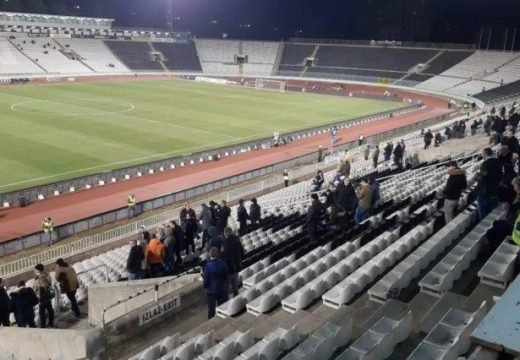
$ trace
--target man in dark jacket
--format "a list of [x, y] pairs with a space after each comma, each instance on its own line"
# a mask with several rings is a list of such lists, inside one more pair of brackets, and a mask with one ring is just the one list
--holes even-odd
[[397, 143], [393, 151], [395, 165], [399, 167], [400, 169], [402, 166], [402, 161], [404, 153], [402, 148], [401, 143], [397, 142]]
[[[187, 247], [192, 246], [193, 250], [195, 247], [195, 238], [199, 239], [200, 237], [197, 232], [198, 232], [198, 224], [195, 218], [192, 213], [188, 213], [187, 215], [186, 224], [184, 231], [186, 245]], [[209, 228], [212, 229], [213, 227]]]
[[32, 288], [25, 287], [25, 281], [22, 280], [18, 282], [17, 287], [15, 291], [11, 293], [11, 307], [10, 312], [14, 313], [14, 316], [18, 327], [27, 327], [36, 328], [35, 319], [34, 307], [38, 304], [39, 301], [37, 297]]
[[199, 218], [202, 223], [202, 229], [203, 233], [202, 237], [203, 245], [206, 243], [208, 236], [208, 231], [210, 226], [211, 228], [213, 219], [212, 218], [212, 213], [210, 208], [204, 203], [201, 204], [202, 210], [199, 216]]
[[229, 278], [233, 295], [234, 296], [238, 296], [239, 280], [239, 273], [242, 269], [242, 261], [244, 254], [244, 249], [240, 240], [239, 237], [233, 234], [233, 230], [229, 227], [226, 227], [224, 231], [223, 247], [222, 258], [228, 267], [229, 273]]
[[223, 242], [223, 235], [219, 234], [216, 228], [210, 228], [208, 241], [206, 245], [206, 251], [209, 251], [210, 248], [215, 247], [219, 252], [220, 253], [222, 252]]
[[445, 196], [444, 205], [444, 214], [446, 223], [452, 220], [457, 210], [458, 202], [462, 192], [467, 186], [466, 174], [463, 169], [460, 169], [455, 161], [448, 162], [447, 170], [449, 175], [444, 192]]
[[389, 161], [393, 150], [393, 146], [391, 142], [388, 142], [384, 149], [384, 159], [385, 161]]
[[491, 212], [498, 204], [498, 186], [501, 180], [501, 171], [499, 162], [493, 153], [492, 149], [486, 147], [482, 152], [483, 162], [481, 165], [479, 175], [478, 184], [477, 208], [479, 215], [479, 219], [481, 220]]
[[355, 194], [355, 190], [349, 178], [345, 178], [345, 179], [341, 181], [336, 188], [335, 195], [335, 203], [345, 210], [345, 211], [350, 212], [354, 211], [357, 206], [357, 198]]
[[10, 300], [5, 288], [2, 282], [2, 280], [0, 277], [0, 325], [6, 327], [10, 326], [10, 322], [9, 318], [10, 314]]
[[219, 258], [219, 251], [213, 247], [209, 251], [209, 260], [206, 264], [204, 269], [203, 280], [204, 288], [206, 292], [208, 301], [208, 319], [213, 318], [215, 315], [217, 305], [221, 305], [228, 300], [229, 284], [229, 276], [227, 266], [224, 261]]
[[429, 128], [428, 130], [424, 135], [424, 149], [428, 149], [430, 147], [433, 137], [433, 136]]
[[237, 219], [240, 225], [239, 230], [239, 236], [244, 236], [247, 232], [247, 220], [250, 218], [244, 205], [244, 200], [240, 198], [239, 203], [237, 210]]
[[318, 231], [318, 227], [321, 219], [321, 217], [324, 212], [324, 208], [319, 199], [317, 194], [311, 194], [312, 202], [311, 206], [310, 206], [306, 215], [306, 222], [309, 239], [312, 244], [319, 241]]
[[377, 169], [379, 156], [380, 152], [379, 147], [380, 146], [376, 145], [374, 151], [372, 155], [373, 167]]
[[180, 266], [181, 268], [182, 262], [181, 251], [185, 249], [188, 256], [189, 252], [189, 247], [192, 246], [192, 250], [195, 252], [194, 243], [190, 244], [185, 244], [185, 238], [184, 233], [182, 229], [176, 222], [177, 221], [172, 221], [171, 223], [173, 231], [173, 251], [175, 255], [175, 261], [174, 265], [177, 267], [176, 271], [180, 271]]
[[231, 210], [230, 209], [227, 205], [226, 201], [222, 200], [218, 216], [218, 223], [217, 225], [218, 231], [221, 235], [228, 224], [228, 219], [231, 214]]
[[127, 261], [126, 269], [128, 273], [128, 281], [136, 280], [141, 278], [142, 261], [144, 260], [144, 256], [143, 247], [138, 244], [136, 240], [130, 240], [130, 252]]
[[508, 147], [510, 152], [511, 152], [516, 159], [520, 153], [520, 145], [518, 139], [516, 138], [511, 130], [507, 130], [509, 131], [506, 131], [502, 140], [501, 144], [506, 146]]
[[250, 211], [249, 213], [251, 225], [254, 229], [258, 226], [261, 216], [261, 207], [258, 205], [256, 197], [251, 199]]
[[181, 209], [179, 217], [180, 217], [180, 224], [181, 228], [185, 231], [187, 216], [191, 209], [191, 206], [187, 203], [185, 203], [184, 207]]

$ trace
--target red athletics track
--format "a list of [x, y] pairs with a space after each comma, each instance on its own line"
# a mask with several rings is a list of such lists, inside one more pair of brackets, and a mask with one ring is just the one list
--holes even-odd
[[[127, 195], [134, 193], [138, 201], [144, 200], [211, 182], [256, 168], [260, 168], [316, 151], [320, 144], [327, 148], [329, 141], [328, 135], [324, 134], [296, 141], [283, 147], [249, 152], [224, 158], [217, 162], [202, 163], [167, 171], [164, 173], [146, 176], [64, 195], [34, 203], [24, 208], [12, 208], [0, 211], [0, 243], [36, 232], [41, 230], [41, 222], [44, 217], [51, 216], [56, 226], [126, 206]], [[339, 131], [337, 139], [339, 144], [356, 140], [360, 134], [368, 136], [451, 112], [447, 107], [446, 100], [404, 91], [392, 90], [397, 96], [421, 99], [427, 107], [423, 110], [350, 128]], [[379, 86], [345, 85], [346, 91], [372, 93], [382, 95], [383, 89]], [[306, 87], [318, 84], [327, 91], [335, 85], [314, 81], [290, 81], [291, 85]], [[88, 79], [84, 81], [106, 81], [106, 78]], [[135, 78], [126, 76], [125, 80]]]

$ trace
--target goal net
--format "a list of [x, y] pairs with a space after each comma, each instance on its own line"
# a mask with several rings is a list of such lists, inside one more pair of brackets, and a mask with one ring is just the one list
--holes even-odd
[[268, 90], [280, 92], [285, 92], [286, 85], [285, 81], [272, 80], [262, 79], [259, 78], [255, 80], [255, 89], [266, 90]]

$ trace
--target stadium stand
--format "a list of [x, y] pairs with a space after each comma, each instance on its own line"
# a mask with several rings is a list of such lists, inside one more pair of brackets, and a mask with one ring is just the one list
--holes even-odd
[[452, 67], [464, 60], [474, 53], [471, 51], [462, 51], [448, 50], [444, 50], [432, 61], [428, 65], [423, 71], [425, 73], [437, 75], [442, 73]]
[[152, 50], [148, 42], [128, 41], [123, 41], [105, 40], [104, 42], [117, 57], [126, 64], [127, 67], [135, 71], [139, 70], [146, 71], [162, 71], [163, 69], [159, 62], [152, 59]]
[[195, 45], [192, 41], [186, 44], [180, 43], [162, 43], [158, 42], [153, 44], [154, 48], [162, 53], [165, 59], [163, 62], [169, 70], [174, 71], [201, 72], [202, 70]]
[[31, 74], [41, 74], [46, 72], [41, 67], [37, 65], [21, 52], [11, 43], [7, 37], [0, 36], [0, 52], [3, 56], [0, 56], [0, 74], [10, 75]]
[[82, 62], [98, 73], [127, 73], [129, 70], [109, 49], [102, 40], [94, 39], [76, 39], [73, 38], [69, 39], [62, 39], [58, 42], [65, 47], [69, 47], [81, 57]]
[[496, 87], [490, 90], [473, 95], [477, 98], [487, 103], [489, 103], [506, 100], [512, 98], [520, 96], [520, 80], [502, 86]]

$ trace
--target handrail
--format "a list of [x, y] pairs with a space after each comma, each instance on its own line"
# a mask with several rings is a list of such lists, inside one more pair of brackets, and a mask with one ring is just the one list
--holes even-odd
[[128, 302], [133, 299], [142, 295], [150, 291], [154, 291], [154, 301], [157, 302], [159, 301], [159, 287], [163, 285], [171, 282], [178, 279], [183, 276], [201, 273], [202, 269], [199, 267], [195, 267], [191, 269], [176, 275], [172, 278], [163, 281], [143, 290], [139, 291], [134, 295], [132, 295], [127, 298], [118, 301], [107, 306], [104, 306], [101, 313], [101, 329], [106, 325], [105, 319], [105, 315], [107, 311], [115, 307]]

